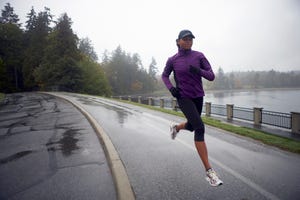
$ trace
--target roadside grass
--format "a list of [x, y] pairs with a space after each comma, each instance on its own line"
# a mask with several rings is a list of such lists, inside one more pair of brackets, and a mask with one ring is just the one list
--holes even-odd
[[4, 93], [0, 93], [0, 103], [3, 102], [4, 98], [5, 98], [5, 94]]
[[[228, 123], [224, 122], [220, 120], [214, 119], [210, 117], [202, 116], [202, 119], [204, 123], [211, 126], [243, 136], [248, 137], [261, 142], [268, 145], [274, 146], [281, 149], [292, 152], [300, 154], [300, 141], [297, 141], [292, 139], [279, 136], [263, 131], [258, 130], [251, 128], [232, 125]], [[131, 104], [149, 109], [159, 111], [165, 113], [182, 117], [184, 117], [183, 113], [174, 111], [172, 110], [160, 108], [148, 105], [136, 103], [134, 102], [123, 100], [116, 100], [126, 103]]]

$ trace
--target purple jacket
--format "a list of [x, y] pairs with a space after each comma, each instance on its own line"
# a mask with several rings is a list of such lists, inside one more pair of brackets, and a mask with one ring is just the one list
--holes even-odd
[[[209, 63], [203, 53], [197, 51], [191, 50], [187, 50], [179, 49], [178, 53], [168, 59], [166, 65], [162, 74], [162, 79], [168, 90], [169, 88], [174, 87], [170, 81], [169, 77], [172, 71], [174, 72], [174, 77], [176, 84], [176, 86], [179, 90], [182, 98], [183, 97], [191, 98], [202, 97], [205, 95], [202, 84], [202, 77], [210, 81], [214, 80], [215, 76]], [[200, 73], [194, 74], [189, 71], [190, 65], [195, 67], [200, 68]]]

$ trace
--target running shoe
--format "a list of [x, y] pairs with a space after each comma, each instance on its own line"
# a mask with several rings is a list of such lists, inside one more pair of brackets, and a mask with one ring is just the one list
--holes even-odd
[[223, 183], [223, 181], [219, 179], [218, 175], [217, 174], [213, 169], [209, 169], [208, 171], [207, 169], [206, 176], [207, 176], [206, 179], [209, 183], [210, 185], [215, 187], [218, 186], [222, 185]]
[[177, 135], [177, 133], [178, 133], [176, 129], [176, 125], [172, 125], [171, 124], [170, 129], [171, 138], [174, 140]]

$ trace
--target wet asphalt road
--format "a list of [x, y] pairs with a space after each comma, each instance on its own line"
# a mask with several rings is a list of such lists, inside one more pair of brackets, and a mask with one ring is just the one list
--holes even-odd
[[122, 103], [94, 97], [68, 94], [68, 98], [82, 105], [100, 124], [109, 136], [116, 148], [124, 164], [137, 199], [193, 199], [212, 200], [220, 199], [237, 200], [249, 200], [280, 199], [293, 200], [299, 199], [300, 193], [300, 155], [290, 153], [241, 137], [206, 126], [206, 138], [210, 159], [213, 166], [220, 175], [224, 182], [223, 186], [216, 188], [211, 187], [206, 181], [203, 167], [193, 145], [193, 135], [185, 131], [181, 132], [175, 140], [171, 140], [168, 131], [170, 122], [179, 122], [184, 119]]
[[[99, 123], [109, 136], [124, 163], [131, 184], [137, 199], [191, 199], [214, 200], [218, 199], [239, 200], [282, 199], [293, 200], [299, 199], [300, 193], [300, 155], [286, 152], [213, 128], [206, 126], [206, 137], [211, 163], [221, 177], [224, 182], [223, 186], [216, 188], [211, 187], [206, 181], [203, 167], [194, 148], [192, 134], [185, 131], [181, 132], [175, 140], [171, 140], [168, 131], [170, 122], [182, 122], [181, 118], [110, 100], [88, 96], [63, 93], [58, 93], [69, 99], [76, 102], [86, 109]], [[28, 93], [29, 97], [19, 106], [7, 107], [5, 113], [0, 108], [0, 199], [100, 199], [115, 199], [112, 182], [103, 152], [95, 134], [83, 116], [68, 103], [47, 95], [41, 95], [43, 100], [38, 100], [38, 105], [31, 102], [37, 98], [34, 93]], [[13, 124], [10, 118], [10, 112], [17, 112], [19, 121]]]
[[94, 131], [83, 115], [69, 103], [63, 100], [45, 94], [29, 93], [18, 93], [8, 95], [5, 104], [0, 105], [0, 199], [21, 200], [50, 199], [48, 200], [79, 199], [116, 199], [116, 193], [108, 164], [102, 148]]

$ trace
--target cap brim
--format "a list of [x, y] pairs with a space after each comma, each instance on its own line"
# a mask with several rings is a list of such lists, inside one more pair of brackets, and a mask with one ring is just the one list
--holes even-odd
[[181, 38], [181, 39], [185, 37], [190, 36], [193, 38], [195, 38], [193, 34], [189, 33], [184, 34]]

